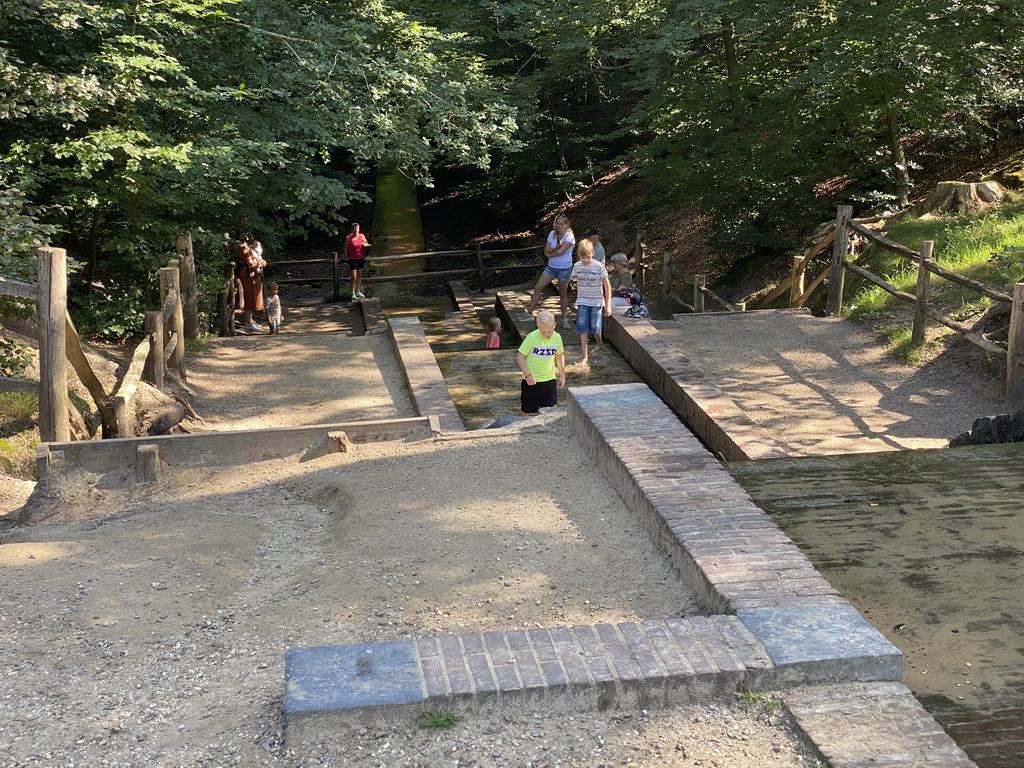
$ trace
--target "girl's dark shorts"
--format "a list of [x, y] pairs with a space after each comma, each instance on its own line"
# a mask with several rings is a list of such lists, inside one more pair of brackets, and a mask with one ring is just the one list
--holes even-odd
[[360, 270], [364, 269], [366, 259], [364, 258], [362, 259], [348, 259], [348, 265], [350, 270]]
[[538, 382], [530, 386], [524, 378], [521, 382], [521, 409], [523, 413], [538, 413], [541, 407], [554, 407], [557, 403], [557, 383], [555, 379], [542, 382]]

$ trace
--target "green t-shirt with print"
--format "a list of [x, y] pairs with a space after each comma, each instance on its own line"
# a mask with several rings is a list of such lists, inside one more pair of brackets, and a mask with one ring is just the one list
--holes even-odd
[[542, 336], [538, 328], [527, 335], [518, 350], [522, 354], [526, 357], [527, 369], [537, 382], [548, 381], [556, 378], [556, 355], [564, 354], [564, 347], [561, 337], [557, 332], [553, 332], [550, 338], [546, 339]]

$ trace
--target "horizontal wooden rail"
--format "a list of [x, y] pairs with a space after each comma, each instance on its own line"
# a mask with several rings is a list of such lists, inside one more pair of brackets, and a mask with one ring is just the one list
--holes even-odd
[[36, 299], [37, 285], [12, 280], [8, 280], [0, 277], [0, 295], [32, 299]]
[[913, 295], [896, 288], [881, 278], [851, 262], [844, 260], [844, 267], [898, 298], [912, 304], [916, 302], [916, 297]]
[[916, 262], [919, 261], [919, 254], [915, 251], [909, 248], [887, 238], [876, 231], [865, 226], [852, 219], [848, 221], [848, 226], [862, 235], [867, 239], [882, 248], [906, 257]]
[[0, 377], [0, 392], [4, 392], [30, 394], [39, 394], [39, 382], [31, 380], [4, 377]]

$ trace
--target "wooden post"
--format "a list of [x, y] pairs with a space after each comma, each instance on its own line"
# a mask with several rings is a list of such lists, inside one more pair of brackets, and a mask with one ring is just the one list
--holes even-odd
[[825, 315], [834, 315], [840, 313], [842, 304], [845, 272], [843, 264], [847, 254], [849, 235], [849, 221], [852, 216], [852, 206], [837, 206], [835, 237], [833, 245], [832, 262], [829, 278], [829, 292], [825, 311]]
[[671, 253], [667, 251], [663, 255], [662, 262], [661, 302], [666, 311], [670, 311], [671, 281]]
[[178, 257], [179, 283], [181, 287], [181, 299], [183, 311], [184, 334], [186, 338], [194, 340], [199, 336], [199, 323], [197, 303], [197, 288], [193, 245], [191, 233], [187, 233], [177, 236], [176, 250]]
[[159, 479], [160, 471], [159, 454], [158, 445], [146, 445], [138, 446], [136, 452], [135, 472], [137, 481], [143, 484], [153, 484]]
[[158, 389], [163, 389], [164, 383], [164, 338], [163, 315], [162, 310], [145, 312], [145, 333], [149, 336], [151, 343], [150, 351], [145, 363], [143, 374], [143, 379]]
[[475, 250], [475, 254], [478, 272], [479, 288], [482, 292], [484, 289], [484, 268], [481, 249], [481, 247], [478, 243]]
[[924, 343], [927, 324], [927, 318], [925, 307], [930, 297], [930, 278], [931, 272], [927, 269], [927, 265], [933, 258], [934, 241], [924, 241], [921, 248], [917, 279], [916, 296], [912, 329], [911, 344], [916, 346]]
[[703, 275], [695, 275], [694, 278], [693, 304], [695, 313], [705, 313], [705, 299], [703, 289], [706, 283], [706, 277]]
[[796, 308], [799, 304], [799, 299], [802, 295], [804, 291], [804, 279], [806, 270], [802, 267], [803, 261], [803, 255], [792, 255], [791, 276], [791, 280], [789, 298], [789, 308]]
[[1024, 282], [1017, 282], [1013, 289], [1007, 347], [1007, 402], [1014, 409], [1024, 406], [1024, 368], [1020, 361], [1024, 353]]
[[67, 259], [65, 250], [58, 248], [41, 248], [37, 250], [38, 264], [38, 279], [36, 297], [40, 347], [39, 351], [40, 383], [39, 388], [40, 438], [42, 442], [69, 442], [70, 437], [68, 385], [66, 367], [66, 332], [65, 325], [67, 290]]
[[120, 395], [115, 395], [112, 400], [117, 428], [117, 432], [116, 437], [120, 438], [131, 437], [133, 432], [128, 420], [127, 405], [126, 399]]
[[224, 270], [224, 289], [219, 296], [220, 304], [218, 308], [218, 335], [224, 337], [235, 335], [234, 317], [235, 287], [234, 264], [226, 264]]
[[333, 293], [333, 299], [336, 301], [340, 300], [340, 285], [339, 262], [339, 256], [338, 252], [332, 252], [332, 271]]
[[174, 309], [173, 318], [169, 328], [165, 327], [165, 344], [171, 333], [178, 333], [178, 338], [172, 356], [172, 362], [182, 381], [186, 381], [186, 375], [184, 363], [185, 346], [182, 330], [183, 324], [180, 286], [178, 282], [178, 270], [172, 267], [160, 268], [160, 292], [162, 305], [169, 292], [174, 291], [177, 298]]

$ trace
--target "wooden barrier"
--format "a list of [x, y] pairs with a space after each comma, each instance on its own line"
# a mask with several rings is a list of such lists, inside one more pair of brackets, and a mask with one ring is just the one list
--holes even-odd
[[[884, 236], [860, 223], [850, 220], [850, 206], [838, 206], [832, 264], [828, 269], [831, 280], [826, 314], [835, 314], [841, 311], [843, 296], [843, 276], [846, 271], [851, 271], [897, 298], [914, 306], [911, 342], [916, 345], [924, 343], [927, 321], [934, 321], [956, 332], [967, 340], [991, 354], [1005, 356], [1007, 361], [1007, 402], [1015, 408], [1024, 398], [1024, 376], [1020, 372], [1024, 342], [1014, 333], [1020, 333], [1019, 324], [1023, 323], [1020, 301], [1016, 298], [1020, 284], [1015, 285], [1013, 296], [941, 267], [934, 260], [934, 244], [931, 240], [922, 243], [921, 251], [917, 252]], [[970, 328], [947, 316], [928, 303], [930, 296], [930, 278], [933, 274], [987, 297], [998, 303], [1010, 303], [1010, 320], [1009, 335], [1006, 347], [985, 337], [977, 328]], [[879, 247], [917, 263], [918, 269], [916, 293], [912, 295], [896, 288], [881, 278], [846, 258], [849, 236], [853, 232]]]

